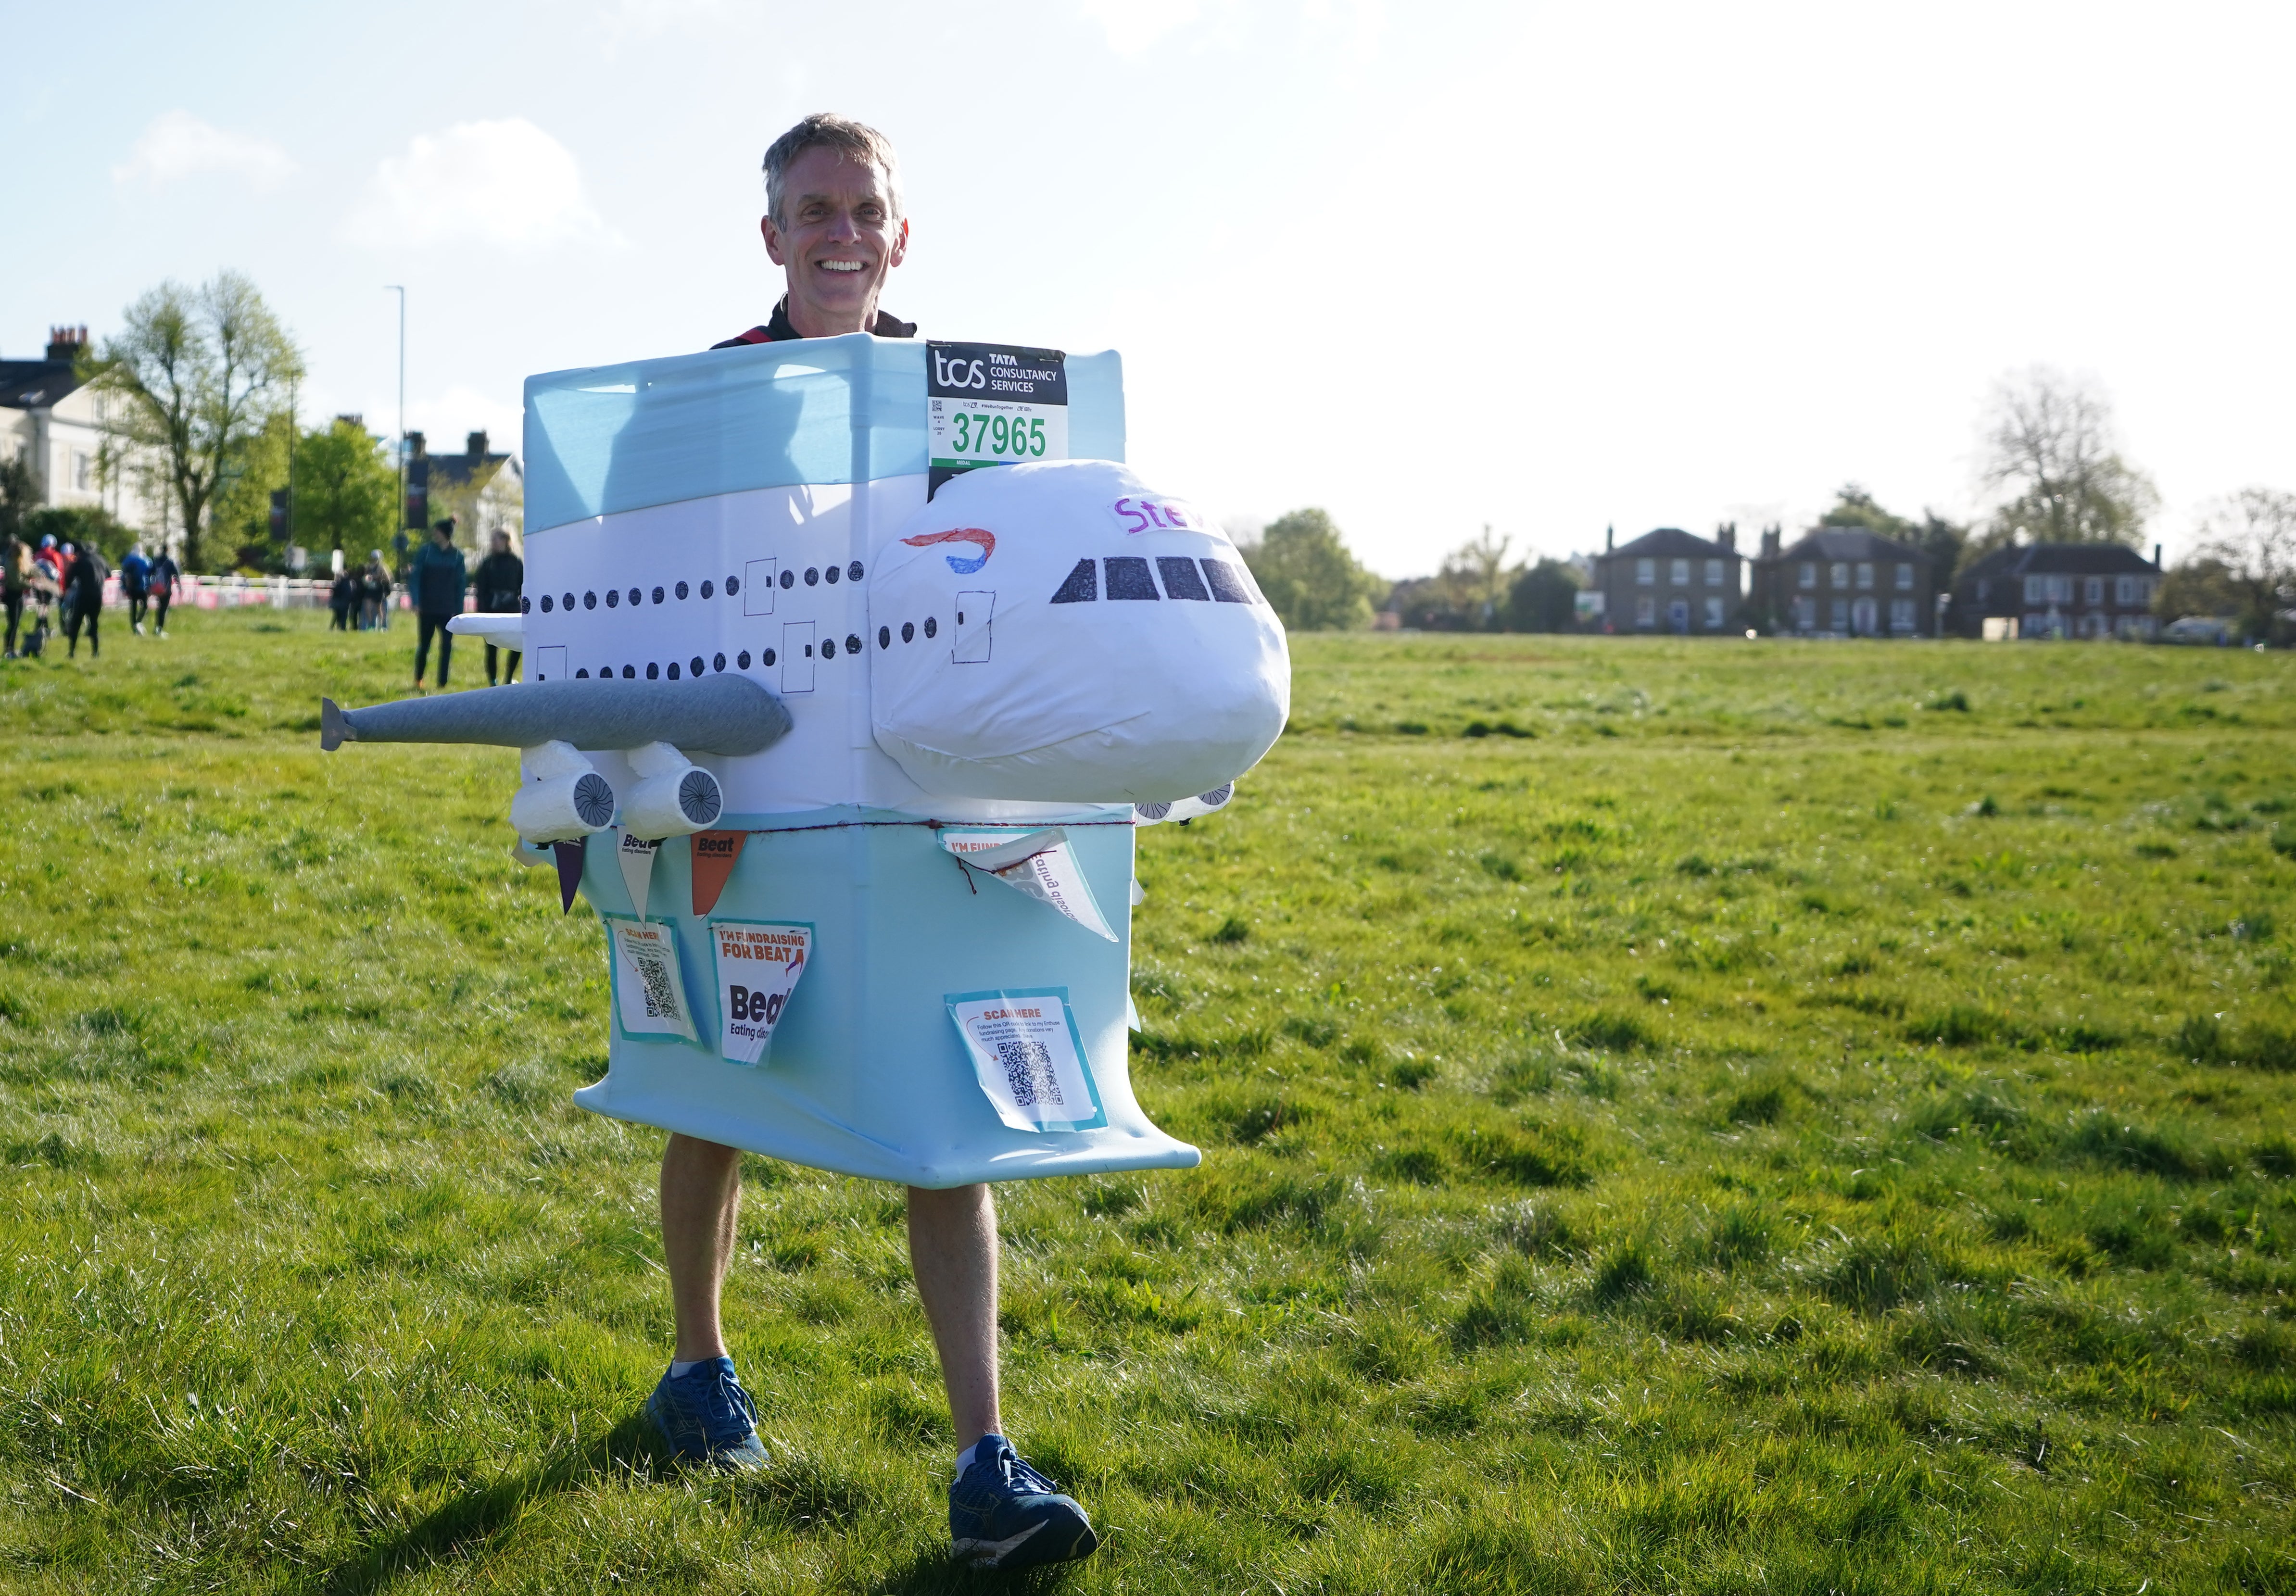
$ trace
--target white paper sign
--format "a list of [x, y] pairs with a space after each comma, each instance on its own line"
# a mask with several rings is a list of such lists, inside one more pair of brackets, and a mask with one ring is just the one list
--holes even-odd
[[629, 1035], [668, 1035], [696, 1042], [698, 1038], [682, 978], [673, 923], [646, 922], [617, 918], [607, 921], [615, 948], [614, 1000], [623, 1031]]
[[980, 1084], [1006, 1126], [1025, 1131], [1068, 1131], [1097, 1127], [1108, 1124], [1062, 987], [950, 994], [944, 1000], [975, 1068]]
[[723, 1057], [737, 1064], [759, 1064], [809, 957], [811, 926], [802, 923], [712, 921], [709, 927], [713, 940]]
[[987, 873], [1027, 896], [1047, 905], [1099, 937], [1112, 942], [1119, 940], [1101, 913], [1085, 875], [1070, 847], [1065, 829], [1053, 828], [1018, 835], [1007, 829], [944, 828], [939, 834], [943, 847], [973, 870]]
[[619, 828], [613, 832], [618, 839], [616, 857], [635, 911], [641, 921], [646, 919], [652, 872], [660, 846], [658, 839], [641, 839]]

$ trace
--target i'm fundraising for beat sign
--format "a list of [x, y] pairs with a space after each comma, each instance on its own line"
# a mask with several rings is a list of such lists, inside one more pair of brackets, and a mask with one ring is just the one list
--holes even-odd
[[1070, 1131], [1103, 1126], [1108, 1123], [1062, 987], [949, 994], [944, 1001], [973, 1062], [980, 1084], [1005, 1125], [1021, 1131]]
[[738, 1064], [755, 1065], [761, 1061], [808, 958], [812, 929], [807, 923], [711, 921], [720, 1017], [722, 1057]]

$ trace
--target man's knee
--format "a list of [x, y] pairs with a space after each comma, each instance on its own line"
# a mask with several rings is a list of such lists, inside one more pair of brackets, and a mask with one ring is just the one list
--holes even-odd
[[668, 1136], [665, 1152], [666, 1160], [674, 1159], [691, 1166], [720, 1167], [738, 1166], [742, 1151], [735, 1148], [673, 1132]]

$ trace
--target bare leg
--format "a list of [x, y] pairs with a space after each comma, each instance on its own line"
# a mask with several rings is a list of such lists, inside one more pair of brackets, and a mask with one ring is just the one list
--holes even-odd
[[739, 1153], [735, 1149], [673, 1133], [665, 1150], [660, 1179], [660, 1201], [666, 1266], [670, 1278], [676, 1325], [676, 1361], [710, 1359], [726, 1354], [719, 1318], [719, 1297], [734, 1243], [740, 1199]]
[[935, 1339], [960, 1452], [987, 1434], [1002, 1432], [998, 1404], [997, 1332], [997, 1234], [993, 1197], [986, 1183], [946, 1190], [908, 1189], [908, 1232], [913, 1272]]

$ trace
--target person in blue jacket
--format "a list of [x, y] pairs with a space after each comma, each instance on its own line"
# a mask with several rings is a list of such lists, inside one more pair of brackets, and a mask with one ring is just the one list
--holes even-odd
[[[959, 1450], [948, 1495], [953, 1555], [976, 1567], [1010, 1568], [1080, 1559], [1096, 1549], [1096, 1534], [1081, 1506], [1021, 1459], [1000, 1429], [997, 1340], [997, 1225], [990, 1187], [979, 1183], [945, 1190], [910, 1188], [906, 1195], [912, 1273], [936, 1345]], [[787, 285], [769, 320], [715, 347], [724, 348], [867, 331], [881, 338], [911, 338], [917, 329], [877, 307], [887, 274], [905, 258], [908, 240], [892, 146], [882, 134], [857, 121], [825, 114], [808, 117], [777, 139], [764, 156], [768, 209], [760, 225], [766, 250]], [[770, 1461], [758, 1436], [754, 1408], [721, 1334], [719, 1302], [734, 1246], [740, 1199], [739, 1150], [699, 1138], [672, 1133], [663, 1155], [660, 1213], [676, 1330], [673, 1360], [644, 1410], [678, 1455], [726, 1469], [761, 1468]]]
[[137, 541], [123, 558], [119, 569], [121, 593], [127, 602], [132, 632], [139, 636], [143, 634], [144, 614], [148, 605], [152, 564]]
[[452, 637], [446, 623], [462, 613], [468, 580], [463, 557], [453, 542], [455, 520], [451, 517], [435, 523], [430, 539], [416, 553], [410, 566], [408, 586], [418, 613], [418, 645], [414, 666], [414, 689], [422, 692], [428, 653], [434, 633], [439, 642], [439, 662], [436, 684], [442, 691], [447, 687]]

